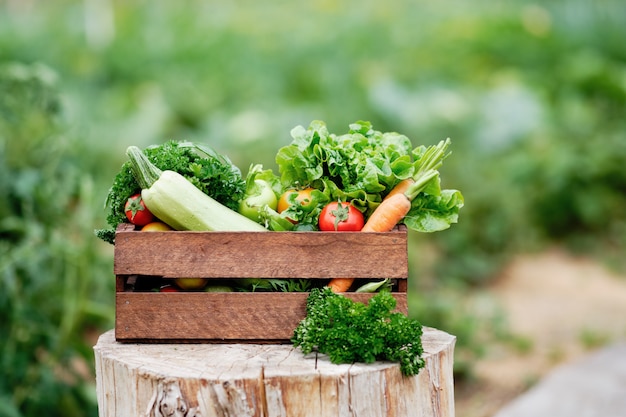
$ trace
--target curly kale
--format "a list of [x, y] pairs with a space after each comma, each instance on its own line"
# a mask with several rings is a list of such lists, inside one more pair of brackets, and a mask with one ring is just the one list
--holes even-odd
[[[151, 146], [143, 151], [151, 162], [155, 164], [160, 170], [169, 170], [177, 172], [186, 178], [202, 191], [224, 205], [237, 211], [239, 201], [243, 196], [245, 189], [245, 182], [239, 169], [225, 156], [218, 154], [208, 146], [189, 142], [169, 141], [163, 144]], [[106, 219], [110, 229], [96, 230], [96, 236], [109, 243], [114, 243], [114, 231], [118, 224], [127, 221], [124, 206], [128, 198], [142, 190], [130, 170], [130, 162], [125, 162], [116, 176], [107, 196], [106, 206], [109, 210]]]
[[386, 360], [399, 362], [401, 371], [406, 376], [416, 375], [424, 365], [422, 343], [421, 345], [422, 326], [418, 321], [410, 318], [401, 313], [393, 312], [396, 306], [396, 301], [389, 291], [383, 291], [372, 297], [367, 305], [352, 300], [325, 287], [312, 289], [306, 303], [306, 316], [296, 328], [291, 341], [295, 347], [299, 346], [304, 354], [316, 351], [328, 355], [331, 362], [336, 364], [358, 362], [371, 363], [377, 360]]

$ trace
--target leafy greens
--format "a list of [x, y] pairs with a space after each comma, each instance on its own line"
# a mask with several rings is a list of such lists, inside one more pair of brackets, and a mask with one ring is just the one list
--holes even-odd
[[422, 342], [421, 344], [422, 328], [421, 323], [398, 312], [393, 312], [396, 306], [396, 300], [389, 291], [379, 292], [370, 299], [367, 305], [350, 299], [327, 288], [312, 288], [306, 303], [306, 316], [296, 328], [291, 341], [295, 347], [300, 347], [304, 355], [316, 351], [328, 355], [331, 362], [336, 364], [358, 362], [371, 363], [377, 360], [386, 360], [399, 362], [402, 373], [407, 376], [416, 375], [424, 365]]
[[[370, 122], [360, 121], [350, 124], [348, 133], [340, 135], [330, 133], [323, 121], [313, 121], [307, 129], [299, 125], [291, 131], [292, 140], [290, 144], [279, 149], [276, 158], [281, 182], [284, 188], [295, 187], [312, 187], [319, 191], [313, 193], [314, 204], [305, 213], [299, 206], [288, 213], [289, 217], [297, 219], [301, 224], [315, 224], [322, 205], [330, 201], [347, 201], [363, 212], [367, 219], [384, 198], [400, 181], [417, 176], [426, 169], [437, 169], [445, 158], [448, 140], [436, 147], [419, 146], [414, 148], [408, 137], [399, 133], [375, 131]], [[419, 195], [413, 199], [411, 210], [403, 221], [409, 228], [422, 232], [433, 232], [443, 230], [457, 222], [459, 210], [464, 204], [463, 196], [456, 190], [441, 190], [439, 174], [435, 176]]]
[[[163, 144], [150, 146], [143, 150], [149, 160], [162, 170], [171, 170], [177, 172], [185, 177], [201, 190], [225, 206], [237, 211], [239, 202], [245, 192], [245, 182], [238, 167], [233, 164], [228, 157], [218, 153], [208, 146], [196, 143], [181, 141], [169, 141]], [[106, 219], [109, 229], [100, 229], [95, 232], [98, 237], [109, 243], [114, 243], [114, 231], [118, 224], [127, 221], [124, 209], [124, 205], [130, 196], [142, 190], [132, 174], [129, 162], [125, 162], [116, 176], [108, 193], [105, 205], [109, 211]]]

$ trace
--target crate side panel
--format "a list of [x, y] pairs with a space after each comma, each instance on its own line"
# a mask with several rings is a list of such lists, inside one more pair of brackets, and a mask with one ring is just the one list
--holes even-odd
[[[192, 342], [211, 341], [265, 341], [288, 342], [293, 334], [293, 330], [304, 317], [307, 293], [117, 293], [116, 302], [116, 339], [121, 341], [148, 340], [167, 342], [182, 341]], [[397, 301], [397, 310], [408, 315], [406, 293], [392, 293]], [[367, 302], [374, 294], [352, 293], [344, 293], [348, 297], [361, 302]]]
[[406, 231], [396, 231], [388, 233], [326, 232], [154, 232], [149, 233], [133, 232], [117, 232], [114, 256], [114, 271], [116, 275], [157, 275], [169, 277], [272, 278], [331, 278], [339, 276], [361, 278], [408, 278], [407, 239]]
[[304, 300], [307, 294], [290, 294], [268, 293], [261, 297], [254, 293], [118, 293], [116, 311], [116, 335], [118, 339], [206, 340], [287, 339], [291, 337], [287, 329], [293, 329], [304, 315]]

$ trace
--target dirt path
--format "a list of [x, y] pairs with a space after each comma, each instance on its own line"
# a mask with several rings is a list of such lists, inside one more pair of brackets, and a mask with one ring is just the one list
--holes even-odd
[[626, 278], [612, 273], [592, 260], [576, 257], [557, 249], [539, 255], [523, 256], [514, 261], [503, 273], [500, 279], [485, 292], [478, 295], [484, 300], [488, 300], [501, 309], [515, 338], [514, 342], [491, 347], [483, 359], [476, 364], [474, 380], [458, 388], [456, 394], [457, 417], [489, 417], [556, 366], [579, 358], [593, 349], [626, 338]]

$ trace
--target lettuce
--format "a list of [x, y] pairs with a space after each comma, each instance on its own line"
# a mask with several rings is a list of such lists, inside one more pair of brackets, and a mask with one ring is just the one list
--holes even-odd
[[426, 233], [441, 231], [449, 228], [453, 223], [457, 223], [460, 209], [464, 204], [464, 199], [461, 193], [457, 190], [443, 190], [438, 194], [434, 194], [420, 193], [412, 202], [411, 209], [402, 222], [408, 227], [413, 230]]
[[[348, 201], [364, 213], [366, 218], [376, 209], [384, 197], [401, 181], [408, 178], [416, 178], [427, 170], [436, 170], [445, 158], [449, 139], [431, 147], [419, 146], [414, 148], [408, 136], [393, 132], [381, 132], [374, 130], [371, 122], [359, 121], [350, 124], [348, 133], [337, 135], [329, 132], [324, 121], [314, 120], [307, 129], [300, 125], [291, 130], [292, 142], [278, 150], [275, 160], [278, 166], [280, 182], [283, 188], [312, 187], [319, 191], [314, 198], [320, 209], [301, 214], [297, 221], [315, 225], [322, 204], [332, 201]], [[441, 190], [438, 173], [413, 199], [411, 209], [402, 222], [412, 229], [421, 232], [432, 232], [446, 229], [458, 221], [458, 213], [464, 202], [462, 194], [456, 190]]]
[[290, 132], [293, 140], [290, 144], [279, 149], [276, 156], [281, 182], [284, 188], [309, 186], [323, 191], [331, 201], [352, 201], [355, 206], [367, 214], [373, 210], [387, 193], [401, 180], [410, 177], [415, 173], [416, 167], [411, 141], [405, 136], [394, 132], [384, 133], [373, 130], [371, 123], [364, 121], [360, 121], [350, 124], [348, 133], [340, 135], [330, 134], [326, 125], [323, 121], [313, 121], [308, 128], [297, 126]]

